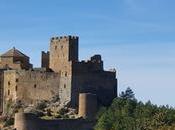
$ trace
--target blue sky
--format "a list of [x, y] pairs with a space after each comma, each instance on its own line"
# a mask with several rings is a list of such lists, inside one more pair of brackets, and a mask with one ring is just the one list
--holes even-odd
[[100, 53], [102, 54], [106, 69], [112, 68], [116, 68], [119, 81], [119, 91], [124, 90], [129, 86], [134, 90], [138, 99], [144, 101], [150, 100], [154, 103], [159, 104], [168, 104], [175, 107], [174, 97], [175, 85], [175, 35], [175, 7], [174, 9], [175, 1], [173, 0], [109, 0], [90, 0], [86, 1], [80, 0], [27, 0], [0, 0], [0, 52], [2, 53], [14, 46], [31, 57], [31, 62], [36, 66], [40, 66], [40, 51], [44, 50], [48, 50], [49, 40], [52, 36], [67, 35], [78, 35], [80, 38], [80, 59], [88, 59], [91, 55]]

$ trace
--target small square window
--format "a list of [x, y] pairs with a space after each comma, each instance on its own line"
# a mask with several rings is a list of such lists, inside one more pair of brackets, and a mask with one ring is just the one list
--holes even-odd
[[67, 72], [65, 72], [65, 77], [67, 77]]
[[10, 95], [10, 90], [8, 90], [8, 95]]
[[20, 81], [18, 80], [20, 79], [16, 79], [16, 82]]
[[64, 84], [64, 88], [66, 88], [66, 84]]
[[9, 80], [8, 83], [9, 86], [11, 84]]

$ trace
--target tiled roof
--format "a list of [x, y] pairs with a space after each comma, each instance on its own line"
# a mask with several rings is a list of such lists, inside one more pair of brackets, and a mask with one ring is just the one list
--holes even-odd
[[29, 57], [27, 56], [18, 50], [14, 47], [12, 49], [1, 55], [1, 57]]

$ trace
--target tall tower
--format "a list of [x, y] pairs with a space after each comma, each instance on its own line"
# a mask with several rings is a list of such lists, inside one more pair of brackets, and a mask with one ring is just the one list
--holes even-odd
[[59, 84], [60, 89], [59, 94], [60, 100], [64, 102], [68, 102], [71, 101], [72, 87], [72, 65], [74, 62], [78, 62], [78, 37], [74, 36], [66, 36], [62, 37], [55, 37], [51, 39], [50, 50], [50, 60], [49, 64], [50, 68], [51, 69], [55, 72], [60, 73], [60, 86]]
[[78, 61], [78, 37], [74, 36], [66, 36], [62, 37], [54, 37], [51, 39], [50, 50], [50, 67], [53, 71], [58, 72], [62, 71], [60, 70], [65, 70], [65, 68], [68, 64], [69, 63], [73, 61], [75, 62]]

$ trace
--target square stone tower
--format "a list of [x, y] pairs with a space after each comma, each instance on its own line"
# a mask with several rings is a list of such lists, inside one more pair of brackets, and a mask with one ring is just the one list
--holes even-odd
[[78, 37], [74, 36], [66, 36], [62, 37], [55, 37], [51, 39], [50, 48], [50, 56], [49, 67], [55, 72], [60, 73], [61, 76], [60, 81], [60, 86], [59, 84], [60, 90], [59, 92], [60, 100], [65, 102], [66, 103], [70, 101], [71, 101], [72, 83], [72, 67], [73, 63], [78, 62]]
[[50, 68], [55, 72], [61, 72], [59, 71], [64, 70], [66, 66], [68, 67], [70, 63], [70, 62], [74, 62], [78, 61], [78, 37], [74, 36], [65, 36], [63, 37], [55, 37], [51, 39], [50, 50]]

